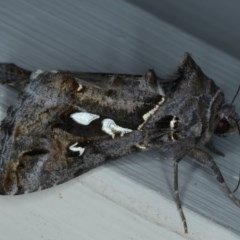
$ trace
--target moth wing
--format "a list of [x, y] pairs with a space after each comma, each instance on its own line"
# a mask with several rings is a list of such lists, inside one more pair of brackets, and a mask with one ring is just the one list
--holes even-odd
[[135, 75], [125, 74], [103, 73], [71, 73], [75, 78], [89, 86], [89, 84], [93, 84], [93, 86], [94, 86], [106, 89], [116, 89], [123, 90], [123, 89], [127, 90], [132, 91], [132, 89], [142, 91], [157, 93], [164, 95], [164, 92], [160, 84], [160, 83], [159, 79], [155, 73], [152, 69], [149, 69], [145, 75]]
[[28, 83], [29, 82], [29, 78], [31, 74], [31, 72], [22, 68], [21, 68], [16, 65], [12, 63], [0, 63], [0, 83], [11, 87], [18, 91], [21, 90], [23, 90]]

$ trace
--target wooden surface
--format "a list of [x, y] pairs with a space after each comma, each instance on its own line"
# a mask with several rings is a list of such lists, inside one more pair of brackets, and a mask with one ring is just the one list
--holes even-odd
[[[0, 239], [60, 239], [88, 239], [121, 240], [130, 239], [134, 240], [175, 239], [239, 239], [240, 231], [240, 210], [230, 201], [212, 176], [206, 171], [192, 164], [189, 158], [180, 163], [180, 190], [189, 227], [189, 235], [184, 235], [181, 221], [173, 199], [172, 188], [172, 162], [166, 159], [156, 151], [140, 153], [125, 157], [94, 170], [67, 183], [41, 192], [20, 196], [0, 196]], [[128, 2], [107, 0], [57, 1], [0, 0], [0, 62], [13, 62], [28, 69], [62, 69], [84, 71], [117, 72], [144, 74], [148, 68], [154, 68], [159, 75], [171, 73], [181, 60], [185, 51], [190, 52], [194, 58], [208, 75], [214, 79], [218, 85], [224, 89], [227, 99], [231, 100], [239, 84], [240, 62], [232, 57], [187, 34]], [[224, 139], [215, 139], [216, 145], [226, 153], [226, 158], [215, 158], [232, 189], [236, 186], [239, 169], [239, 135]], [[2, 86], [0, 95], [2, 118], [8, 105], [13, 102], [16, 95]], [[240, 111], [239, 97], [236, 102]]]

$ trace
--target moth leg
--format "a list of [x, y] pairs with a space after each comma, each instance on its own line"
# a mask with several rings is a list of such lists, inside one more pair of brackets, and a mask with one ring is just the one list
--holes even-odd
[[10, 86], [19, 91], [19, 90], [23, 90], [28, 83], [29, 82], [29, 78], [31, 74], [31, 72], [22, 68], [21, 68], [14, 64], [10, 63], [1, 63], [0, 66], [0, 83], [6, 85]]
[[205, 147], [215, 154], [223, 157], [225, 156], [225, 154], [216, 148], [212, 140], [210, 140], [206, 145], [205, 143]]
[[187, 233], [188, 233], [188, 229], [186, 220], [183, 210], [181, 201], [179, 192], [178, 181], [178, 164], [181, 159], [179, 160], [175, 160], [174, 163], [174, 192], [175, 200], [180, 216], [183, 223], [184, 228], [184, 232]]
[[207, 168], [210, 169], [215, 176], [217, 180], [221, 185], [227, 194], [228, 196], [233, 202], [235, 204], [239, 207], [240, 207], [240, 200], [237, 198], [236, 198], [234, 194], [229, 187], [225, 181], [223, 176], [220, 170], [210, 154], [209, 154], [203, 150], [198, 148], [196, 148], [192, 150], [188, 155], [192, 158], [199, 164], [202, 166]]

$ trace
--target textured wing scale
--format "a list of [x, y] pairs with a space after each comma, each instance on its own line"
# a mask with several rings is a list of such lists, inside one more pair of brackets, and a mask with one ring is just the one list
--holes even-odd
[[[211, 155], [201, 148], [204, 145], [216, 153], [220, 153], [213, 145], [212, 138], [217, 126], [222, 131], [217, 131], [225, 136], [236, 131], [239, 117], [235, 111], [234, 106], [225, 104], [223, 92], [217, 87], [213, 81], [204, 74], [190, 56], [187, 54], [174, 77], [161, 79], [156, 76], [153, 70], [149, 70], [145, 76], [122, 74], [81, 73], [75, 72], [57, 71], [47, 72], [37, 71], [32, 73], [13, 64], [0, 64], [0, 82], [22, 91], [18, 104], [14, 107], [9, 108], [6, 117], [1, 124], [0, 135], [1, 139], [0, 152], [0, 194], [20, 194], [50, 187], [73, 178], [109, 160], [129, 153], [138, 149], [145, 149], [154, 145], [173, 154], [174, 162], [174, 193], [176, 201], [184, 227], [186, 233], [188, 230], [186, 221], [182, 208], [178, 188], [178, 163], [187, 155], [199, 164], [210, 169], [229, 197], [240, 208], [240, 201], [234, 195], [226, 183]], [[228, 119], [229, 131], [221, 124]]]
[[[108, 159], [120, 156], [136, 150], [135, 146], [144, 141], [146, 133], [136, 130], [143, 121], [143, 115], [155, 106], [162, 96], [152, 90], [148, 90], [148, 84], [142, 84], [147, 79], [143, 76], [133, 77], [128, 76], [126, 81], [125, 75], [114, 76], [107, 74], [106, 86], [102, 88], [85, 79], [79, 78], [79, 74], [73, 74], [66, 72], [45, 72], [37, 71], [30, 76], [30, 80], [21, 96], [18, 104], [8, 110], [7, 116], [1, 126], [1, 162], [0, 189], [2, 194], [17, 194], [34, 191], [40, 188], [46, 188], [68, 180], [104, 162]], [[99, 116], [87, 124], [82, 124], [71, 116], [83, 113], [93, 115]], [[15, 74], [3, 82], [17, 88], [22, 78], [16, 79], [19, 75]], [[15, 72], [23, 72], [29, 75], [29, 71], [19, 69], [14, 65]], [[109, 119], [114, 122], [103, 126], [103, 122]], [[135, 88], [129, 89], [129, 81]], [[125, 81], [121, 88], [121, 79]], [[24, 84], [28, 83], [24, 79]]]

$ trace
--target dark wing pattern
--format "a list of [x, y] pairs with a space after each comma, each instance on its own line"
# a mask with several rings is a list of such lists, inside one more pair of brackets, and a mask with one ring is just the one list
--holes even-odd
[[[115, 76], [107, 73], [105, 78], [106, 84], [104, 88], [92, 83], [88, 78], [83, 79], [84, 75], [61, 72], [43, 72], [39, 70], [31, 74], [26, 85], [29, 71], [18, 69], [14, 66], [16, 72], [25, 72], [24, 79], [25, 90], [21, 93], [18, 105], [9, 108], [7, 115], [1, 126], [1, 159], [0, 190], [2, 194], [17, 194], [35, 191], [41, 188], [46, 188], [68, 180], [112, 158], [120, 156], [135, 150], [137, 146], [143, 142], [146, 136], [144, 132], [138, 130], [138, 126], [144, 121], [143, 115], [152, 109], [163, 97], [152, 89], [153, 82], [147, 83], [148, 79], [140, 76], [128, 79], [125, 75]], [[17, 80], [18, 74], [10, 77], [5, 83], [17, 88], [21, 78]]]

